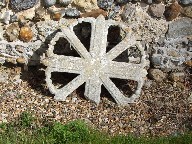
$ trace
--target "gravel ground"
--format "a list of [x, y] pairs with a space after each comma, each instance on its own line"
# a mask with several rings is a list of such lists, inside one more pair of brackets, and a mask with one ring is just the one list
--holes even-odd
[[189, 100], [190, 95], [192, 95], [192, 80], [188, 68], [186, 71], [188, 75], [183, 83], [174, 83], [170, 81], [159, 82], [157, 83], [151, 80], [147, 80], [142, 92], [140, 99], [134, 104], [124, 107], [119, 107], [110, 97], [106, 90], [103, 90], [101, 97], [101, 101], [98, 106], [93, 103], [86, 100], [83, 96], [84, 89], [83, 86], [75, 91], [67, 98], [66, 102], [58, 102], [53, 100], [53, 95], [51, 95], [46, 87], [44, 79], [44, 72], [36, 67], [30, 67], [27, 71], [23, 71], [22, 67], [2, 66], [0, 68], [1, 77], [0, 75], [0, 123], [13, 121], [24, 111], [28, 111], [38, 118], [37, 123], [41, 125], [43, 122], [56, 120], [65, 123], [75, 119], [82, 119], [96, 127], [111, 134], [125, 134], [132, 133], [136, 135], [140, 135], [142, 134], [155, 136], [170, 135], [175, 135], [192, 130], [192, 104]]

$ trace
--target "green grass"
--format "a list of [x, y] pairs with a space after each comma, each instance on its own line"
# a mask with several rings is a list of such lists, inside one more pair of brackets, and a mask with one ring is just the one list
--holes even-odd
[[187, 133], [189, 134], [175, 136], [165, 137], [142, 137], [138, 138], [130, 135], [126, 136], [119, 135], [112, 137], [103, 132], [99, 132], [99, 131], [92, 128], [87, 125], [82, 121], [77, 121], [69, 122], [68, 124], [64, 125], [60, 123], [56, 122], [44, 124], [44, 127], [37, 127], [35, 124], [35, 120], [28, 112], [24, 112], [17, 121], [11, 123], [5, 124], [5, 123], [0, 125], [0, 144], [66, 144], [82, 144], [80, 143], [87, 144], [192, 144], [192, 133]]

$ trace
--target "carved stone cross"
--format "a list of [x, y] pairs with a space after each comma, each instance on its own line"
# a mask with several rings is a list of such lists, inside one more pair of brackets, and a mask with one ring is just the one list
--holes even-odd
[[[66, 27], [61, 29], [50, 42], [47, 54], [48, 57], [43, 59], [43, 64], [47, 66], [45, 73], [46, 73], [46, 82], [49, 89], [51, 93], [55, 94], [55, 99], [60, 101], [64, 101], [69, 94], [70, 94], [85, 82], [85, 97], [94, 102], [98, 104], [100, 101], [101, 86], [104, 85], [116, 102], [121, 105], [126, 105], [129, 103], [134, 103], [135, 99], [139, 97], [144, 80], [146, 76], [147, 72], [144, 68], [146, 65], [145, 55], [144, 50], [139, 42], [136, 41], [134, 37], [131, 33], [127, 33], [126, 37], [117, 45], [108, 52], [106, 52], [107, 42], [108, 28], [113, 25], [117, 25], [121, 27], [120, 23], [110, 20], [106, 20], [101, 14], [97, 19], [91, 18], [82, 18], [78, 19], [78, 22], [70, 27]], [[73, 28], [76, 24], [83, 22], [83, 21], [91, 23], [92, 30], [91, 31], [91, 37], [90, 48], [89, 53], [87, 50], [74, 33]], [[113, 61], [116, 57], [129, 48], [136, 45], [141, 52], [141, 60], [139, 64], [120, 62]], [[64, 38], [71, 44], [81, 57], [82, 58], [70, 56], [58, 55], [53, 53], [54, 47], [59, 38]], [[138, 85], [134, 93], [131, 97], [127, 97], [123, 95], [121, 91], [115, 85], [110, 78], [127, 79], [137, 81]], [[58, 90], [52, 83], [51, 76], [51, 72], [60, 72], [75, 73], [79, 75], [66, 85]]]

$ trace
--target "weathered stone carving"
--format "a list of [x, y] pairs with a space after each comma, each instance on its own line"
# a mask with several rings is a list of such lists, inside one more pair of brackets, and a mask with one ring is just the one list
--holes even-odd
[[[139, 42], [137, 42], [131, 32], [127, 33], [126, 37], [117, 45], [108, 52], [106, 54], [107, 40], [108, 28], [112, 25], [117, 25], [123, 28], [123, 25], [114, 21], [109, 20], [105, 20], [103, 16], [100, 15], [97, 19], [91, 18], [80, 18], [77, 23], [72, 24], [71, 26], [62, 28], [60, 32], [57, 33], [50, 43], [47, 52], [47, 57], [42, 58], [42, 63], [47, 66], [45, 71], [46, 77], [46, 82], [49, 89], [51, 93], [55, 94], [55, 99], [61, 101], [65, 101], [66, 97], [81, 85], [85, 82], [85, 97], [94, 102], [98, 104], [100, 101], [101, 85], [103, 84], [118, 104], [122, 105], [126, 105], [129, 103], [134, 103], [135, 99], [139, 97], [144, 80], [146, 76], [147, 72], [144, 68], [146, 65], [145, 54], [144, 50]], [[73, 27], [79, 23], [84, 22], [82, 21], [91, 23], [92, 28], [90, 48], [90, 52], [89, 53], [77, 37], [73, 31]], [[111, 80], [110, 78], [128, 79], [133, 80], [138, 82], [137, 88], [134, 94], [130, 97], [124, 96], [121, 92]], [[130, 48], [132, 46], [137, 46], [141, 53], [141, 59], [139, 64], [112, 61], [124, 51]], [[58, 55], [53, 53], [54, 47], [59, 38], [65, 38], [71, 44], [81, 57], [81, 58], [72, 56]], [[51, 79], [51, 72], [60, 72], [75, 73], [80, 74], [65, 86], [59, 89], [54, 86]]]

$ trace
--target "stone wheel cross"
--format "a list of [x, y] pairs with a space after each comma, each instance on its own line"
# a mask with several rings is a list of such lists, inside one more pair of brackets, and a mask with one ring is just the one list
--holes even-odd
[[[45, 71], [46, 79], [46, 83], [51, 93], [55, 95], [54, 99], [61, 101], [65, 101], [66, 97], [84, 83], [85, 83], [85, 90], [84, 94], [86, 98], [98, 104], [100, 101], [101, 86], [103, 85], [109, 92], [116, 102], [120, 105], [126, 105], [129, 103], [134, 103], [135, 99], [139, 97], [144, 80], [146, 76], [147, 72], [144, 68], [146, 64], [144, 49], [142, 47], [139, 42], [136, 41], [134, 37], [131, 33], [127, 33], [126, 37], [118, 44], [108, 52], [106, 53], [108, 28], [111, 26], [122, 26], [118, 23], [114, 21], [110, 20], [106, 20], [101, 14], [97, 19], [91, 18], [82, 18], [78, 19], [78, 22], [68, 27], [62, 28], [60, 32], [57, 33], [50, 43], [47, 52], [47, 57], [42, 60], [43, 64], [47, 67]], [[87, 50], [74, 33], [73, 28], [77, 23], [87, 22], [91, 23], [92, 30], [91, 31], [91, 37], [90, 48], [89, 53]], [[136, 45], [141, 52], [141, 59], [139, 64], [120, 62], [113, 61], [116, 57], [129, 48]], [[123, 95], [121, 91], [115, 85], [110, 78], [127, 79], [137, 81], [137, 87], [134, 93], [131, 97], [127, 97]], [[75, 57], [71, 56], [59, 55], [53, 53], [54, 47], [59, 38], [64, 38], [71, 44], [81, 57]], [[75, 73], [79, 75], [62, 88], [56, 88], [53, 84], [51, 78], [51, 72], [60, 72]]]

